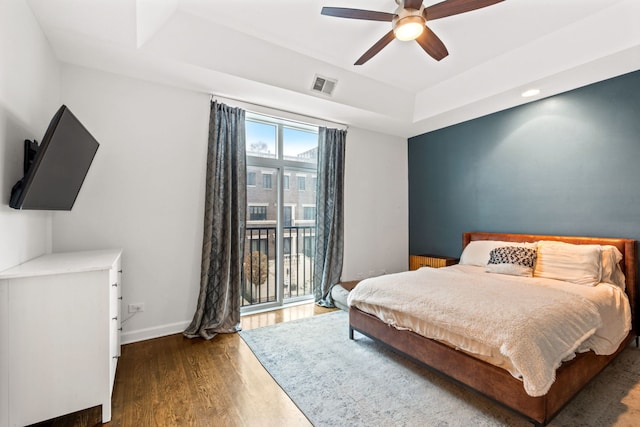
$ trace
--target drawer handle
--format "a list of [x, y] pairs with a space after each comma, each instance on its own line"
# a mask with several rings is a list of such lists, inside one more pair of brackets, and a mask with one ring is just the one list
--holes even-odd
[[121, 300], [124, 298], [121, 296], [116, 299]]
[[111, 358], [115, 359], [119, 359], [120, 356], [114, 356]]
[[112, 283], [112, 287], [117, 287], [118, 285], [118, 283], [114, 283], [113, 285]]
[[118, 319], [117, 315], [116, 317], [113, 317], [112, 320], [117, 320]]
[[117, 271], [119, 272], [117, 273], [121, 273], [124, 271], [121, 269]]
[[117, 329], [119, 330], [117, 331], [121, 331], [124, 329], [121, 327]]

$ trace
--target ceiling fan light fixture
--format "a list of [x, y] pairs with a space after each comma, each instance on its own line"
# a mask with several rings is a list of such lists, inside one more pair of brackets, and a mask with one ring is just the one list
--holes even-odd
[[393, 31], [397, 39], [403, 41], [407, 41], [414, 40], [422, 34], [425, 28], [425, 20], [420, 16], [406, 16], [394, 21]]

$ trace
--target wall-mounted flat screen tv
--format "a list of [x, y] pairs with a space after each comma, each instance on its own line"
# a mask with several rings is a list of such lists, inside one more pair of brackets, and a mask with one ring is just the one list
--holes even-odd
[[17, 209], [46, 210], [71, 210], [74, 204], [87, 173], [99, 146], [96, 140], [64, 104], [57, 112], [51, 121], [40, 145], [33, 141], [25, 141], [24, 177], [14, 185], [11, 192], [10, 207]]

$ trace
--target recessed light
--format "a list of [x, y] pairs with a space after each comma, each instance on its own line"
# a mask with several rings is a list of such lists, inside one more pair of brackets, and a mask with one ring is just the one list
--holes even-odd
[[540, 91], [539, 89], [530, 89], [523, 92], [522, 92], [521, 96], [524, 97], [532, 97], [537, 95], [541, 92]]

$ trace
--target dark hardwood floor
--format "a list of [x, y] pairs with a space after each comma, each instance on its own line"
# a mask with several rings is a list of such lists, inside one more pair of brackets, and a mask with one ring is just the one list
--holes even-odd
[[[198, 339], [190, 340], [178, 334], [170, 336], [124, 345], [118, 365], [112, 401], [112, 421], [102, 425], [100, 406], [37, 424], [38, 427], [121, 426], [129, 427], [172, 426], [310, 426], [307, 419], [264, 369], [238, 334], [221, 334], [209, 341]], [[246, 316], [242, 317], [242, 328], [246, 330], [333, 311], [310, 304]]]

